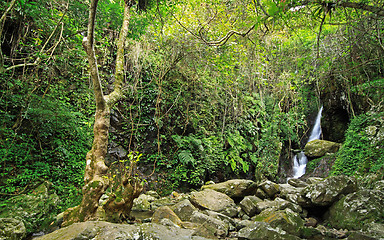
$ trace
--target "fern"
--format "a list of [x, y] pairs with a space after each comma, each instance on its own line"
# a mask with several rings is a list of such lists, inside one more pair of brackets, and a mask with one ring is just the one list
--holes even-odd
[[191, 164], [193, 167], [195, 164], [195, 160], [192, 154], [189, 150], [183, 150], [178, 153], [179, 160], [182, 164], [186, 165]]

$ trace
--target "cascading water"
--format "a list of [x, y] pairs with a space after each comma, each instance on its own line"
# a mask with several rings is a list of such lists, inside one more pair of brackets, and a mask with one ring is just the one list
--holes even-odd
[[[291, 178], [298, 178], [305, 174], [306, 168], [306, 167], [308, 160], [306, 156], [302, 150], [301, 152], [293, 157], [293, 177]], [[308, 142], [318, 139], [320, 139], [322, 131], [321, 130], [321, 119], [323, 107], [321, 107], [317, 115], [315, 123], [310, 136]]]

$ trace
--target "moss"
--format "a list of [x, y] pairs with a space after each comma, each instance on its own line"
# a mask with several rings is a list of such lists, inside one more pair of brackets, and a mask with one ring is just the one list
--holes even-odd
[[89, 189], [92, 188], [97, 188], [99, 186], [100, 182], [101, 181], [94, 181], [89, 185]]

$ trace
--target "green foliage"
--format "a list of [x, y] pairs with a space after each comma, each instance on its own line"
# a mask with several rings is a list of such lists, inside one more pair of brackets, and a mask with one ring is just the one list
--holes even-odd
[[346, 140], [339, 152], [332, 170], [332, 174], [340, 174], [353, 175], [357, 174], [361, 176], [364, 176], [368, 174], [373, 173], [383, 177], [384, 161], [384, 153], [383, 120], [384, 112], [378, 111], [376, 112], [369, 112], [355, 117], [351, 122], [346, 133]]

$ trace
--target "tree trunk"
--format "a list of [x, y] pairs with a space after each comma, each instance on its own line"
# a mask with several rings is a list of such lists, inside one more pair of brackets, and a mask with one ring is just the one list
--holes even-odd
[[94, 36], [95, 18], [98, 0], [92, 0], [89, 12], [88, 33], [87, 37], [83, 39], [83, 45], [87, 53], [89, 63], [91, 79], [93, 83], [96, 106], [96, 111], [94, 127], [94, 137], [92, 149], [88, 153], [86, 157], [86, 164], [84, 180], [85, 184], [83, 188], [83, 198], [81, 204], [74, 208], [68, 209], [64, 215], [64, 226], [74, 222], [92, 220], [105, 220], [117, 222], [128, 217], [132, 207], [134, 198], [138, 197], [143, 188], [137, 179], [133, 178], [132, 173], [135, 164], [132, 160], [129, 172], [124, 173], [116, 191], [110, 193], [106, 202], [101, 207], [98, 202], [110, 185], [110, 180], [107, 175], [108, 168], [105, 164], [105, 158], [107, 154], [108, 141], [110, 122], [110, 108], [123, 97], [122, 89], [122, 84], [124, 80], [124, 43], [127, 36], [130, 16], [129, 0], [125, 1], [123, 25], [119, 37], [117, 45], [116, 69], [114, 87], [114, 91], [107, 96], [104, 96], [101, 85], [98, 70], [94, 47]]

